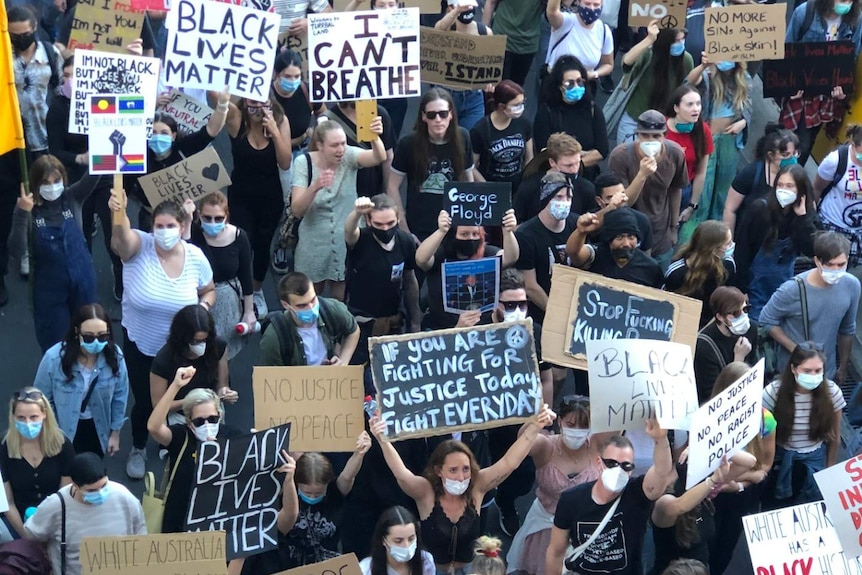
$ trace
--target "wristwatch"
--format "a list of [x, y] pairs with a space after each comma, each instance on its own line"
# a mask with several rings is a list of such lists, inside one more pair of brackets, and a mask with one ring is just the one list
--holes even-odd
[[689, 203], [687, 207], [692, 209], [693, 211], [697, 211], [699, 207], [700, 206], [696, 203]]

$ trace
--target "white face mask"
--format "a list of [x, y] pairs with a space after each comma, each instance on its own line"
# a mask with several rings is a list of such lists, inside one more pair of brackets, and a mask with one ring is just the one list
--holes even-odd
[[417, 543], [415, 540], [407, 547], [402, 547], [389, 544], [388, 551], [390, 555], [396, 562], [403, 563], [410, 561], [414, 556], [417, 549]]
[[590, 434], [590, 429], [583, 429], [562, 427], [561, 430], [562, 440], [566, 447], [572, 450], [577, 450], [583, 446]]
[[61, 196], [64, 190], [64, 184], [61, 182], [57, 182], [59, 183], [42, 185], [39, 188], [39, 193], [42, 198], [47, 201], [55, 201]]
[[642, 153], [646, 156], [650, 157], [654, 157], [660, 152], [662, 144], [661, 141], [653, 140], [648, 140], [639, 142], [639, 147]]
[[443, 486], [445, 491], [451, 495], [459, 496], [465, 493], [470, 483], [470, 479], [466, 479], [462, 481], [453, 480], [447, 478], [443, 478]]
[[203, 356], [206, 350], [206, 342], [202, 342], [195, 344], [189, 344], [188, 346], [191, 353], [194, 357], [199, 357]]
[[781, 188], [777, 188], [775, 191], [776, 198], [780, 206], [784, 208], [792, 204], [796, 201], [797, 197], [797, 193], [793, 190]]
[[743, 313], [743, 314], [732, 319], [728, 327], [729, 330], [732, 334], [741, 336], [747, 334], [750, 328], [750, 320], [747, 313]]
[[619, 466], [612, 468], [604, 468], [601, 474], [601, 481], [605, 488], [612, 492], [617, 493], [621, 492], [627, 485], [629, 478], [628, 474]]
[[525, 319], [527, 316], [527, 312], [521, 308], [517, 308], [511, 311], [503, 311], [503, 322], [511, 322]]
[[154, 239], [157, 246], [165, 250], [170, 250], [180, 241], [180, 232], [179, 228], [161, 228], [153, 230]]
[[207, 441], [211, 437], [216, 438], [218, 433], [219, 427], [218, 423], [213, 424], [207, 422], [200, 426], [194, 428], [194, 434], [196, 438], [200, 441]]
[[840, 269], [834, 270], [828, 270], [820, 268], [821, 275], [825, 283], [830, 285], [834, 285], [838, 283], [843, 277], [846, 273], [846, 267]]

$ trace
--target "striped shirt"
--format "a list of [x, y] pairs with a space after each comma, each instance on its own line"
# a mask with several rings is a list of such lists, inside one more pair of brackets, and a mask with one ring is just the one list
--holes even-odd
[[[802, 453], [807, 453], [819, 448], [823, 442], [809, 439], [809, 420], [811, 408], [811, 393], [805, 394], [795, 391], [795, 417], [790, 437], [786, 444], [780, 447]], [[774, 412], [781, 380], [775, 380], [764, 389], [762, 395], [763, 407]], [[842, 410], [846, 404], [841, 389], [831, 381], [827, 380], [830, 396], [835, 411]]]
[[123, 318], [122, 325], [127, 330], [129, 337], [143, 354], [154, 358], [166, 342], [173, 317], [182, 307], [199, 303], [198, 290], [206, 286], [212, 281], [213, 273], [209, 262], [201, 250], [192, 244], [182, 241], [185, 251], [185, 261], [181, 275], [176, 278], [168, 278], [157, 256], [153, 235], [139, 230], [133, 230], [142, 239], [139, 254], [123, 264], [123, 279], [124, 291], [122, 305]]
[[278, 34], [282, 34], [288, 30], [292, 22], [296, 19], [306, 18], [309, 11], [315, 13], [321, 13], [330, 6], [327, 0], [271, 0], [274, 6], [275, 12], [281, 16], [281, 20]]

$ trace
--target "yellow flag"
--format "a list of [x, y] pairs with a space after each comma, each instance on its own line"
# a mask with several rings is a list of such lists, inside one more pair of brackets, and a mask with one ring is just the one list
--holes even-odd
[[5, 2], [0, 2], [0, 155], [15, 149], [21, 149], [25, 147], [24, 135], [15, 83], [12, 48], [8, 30], [8, 20], [5, 6]]

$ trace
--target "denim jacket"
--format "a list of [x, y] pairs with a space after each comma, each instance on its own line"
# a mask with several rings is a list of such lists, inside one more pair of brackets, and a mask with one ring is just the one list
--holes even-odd
[[[75, 362], [72, 367], [72, 381], [68, 380], [61, 367], [61, 354], [62, 342], [56, 344], [46, 351], [41, 361], [35, 377], [34, 386], [43, 392], [53, 407], [60, 429], [72, 441], [77, 430], [82, 402], [89, 388], [84, 382], [79, 362]], [[115, 345], [118, 361], [118, 374], [114, 375], [103, 354], [98, 355], [94, 368], [94, 376], [99, 378], [88, 404], [102, 449], [106, 453], [110, 433], [121, 429], [124, 423], [129, 389], [128, 373], [120, 347]]]
[[[804, 42], [826, 42], [826, 33], [825, 22], [822, 16], [815, 13], [814, 17], [808, 30], [799, 39], [798, 36], [804, 22], [806, 13], [806, 2], [796, 8], [787, 27], [785, 41], [789, 43]], [[857, 55], [862, 47], [862, 23], [858, 22], [852, 27], [848, 25], [842, 20], [838, 30], [837, 41], [852, 41]]]

